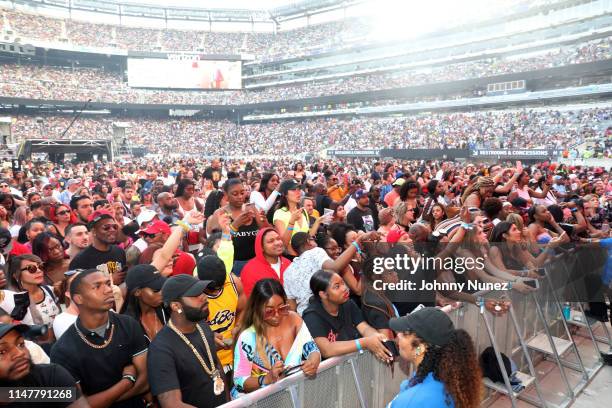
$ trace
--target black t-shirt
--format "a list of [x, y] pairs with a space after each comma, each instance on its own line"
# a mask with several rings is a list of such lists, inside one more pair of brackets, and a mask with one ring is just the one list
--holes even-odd
[[[181, 391], [182, 402], [198, 407], [215, 407], [226, 403], [225, 392], [218, 396], [214, 394], [212, 378], [206, 373], [190, 347], [169, 327], [165, 326], [156, 336], [150, 345], [147, 362], [148, 378], [152, 394], [156, 396], [177, 389]], [[206, 350], [198, 330], [184, 335], [200, 354], [208, 366], [210, 364]], [[217, 357], [213, 334], [209, 327], [206, 323], [200, 322], [200, 326], [203, 330], [217, 368], [221, 367]], [[222, 369], [218, 370], [222, 373]]]
[[365, 320], [361, 311], [350, 298], [346, 303], [340, 305], [338, 316], [333, 316], [326, 312], [319, 300], [312, 300], [303, 313], [303, 319], [307, 326], [313, 338], [320, 337], [325, 337], [331, 342], [352, 340], [360, 338], [361, 336], [355, 327]]
[[217, 187], [218, 189], [218, 184], [222, 176], [222, 173], [220, 169], [215, 169], [211, 167], [207, 167], [209, 168], [206, 168], [203, 174], [204, 178], [208, 180], [211, 180], [216, 190]]
[[94, 268], [104, 272], [113, 273], [121, 271], [126, 265], [126, 256], [124, 250], [115, 245], [111, 245], [109, 251], [104, 252], [98, 250], [91, 245], [75, 256], [75, 258], [69, 263], [69, 269], [89, 269]]
[[374, 230], [374, 220], [371, 209], [367, 207], [362, 211], [359, 207], [355, 207], [351, 209], [347, 215], [347, 222], [352, 225], [358, 230], [369, 232]]
[[381, 296], [376, 294], [374, 290], [368, 288], [363, 292], [362, 297], [361, 310], [366, 322], [375, 329], [389, 329], [389, 322], [390, 318], [394, 317], [394, 310], [393, 310], [390, 302], [386, 303]]
[[324, 214], [324, 209], [326, 208], [330, 208], [333, 201], [329, 196], [325, 195], [318, 195], [315, 200], [316, 202], [316, 208], [320, 215], [323, 216]]
[[[65, 368], [57, 364], [41, 364], [32, 366], [29, 374], [18, 381], [0, 381], [0, 387], [60, 387], [64, 388], [68, 387], [72, 387], [75, 394], [74, 400], [81, 398], [81, 393], [77, 387], [74, 379]], [[22, 408], [27, 406], [28, 408], [61, 407], [68, 407], [73, 402], [57, 402], [53, 403], [47, 402], [29, 402], [25, 403], [11, 403], [2, 406], [9, 407]]]
[[[125, 366], [132, 364], [133, 358], [147, 351], [147, 346], [144, 334], [138, 322], [131, 317], [109, 312], [109, 325], [103, 338], [82, 326], [79, 319], [60, 337], [51, 350], [51, 361], [61, 365], [68, 370], [80, 385], [84, 395], [93, 395], [106, 390], [121, 380]], [[141, 407], [145, 406], [141, 397], [137, 396], [130, 399], [113, 403], [111, 407], [116, 408]], [[75, 325], [91, 344], [101, 345], [110, 337], [111, 327], [114, 327], [112, 340], [106, 347], [98, 349], [87, 344], [78, 334]]]

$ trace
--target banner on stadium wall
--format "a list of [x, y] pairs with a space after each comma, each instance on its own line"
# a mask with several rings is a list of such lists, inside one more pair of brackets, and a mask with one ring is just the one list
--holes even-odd
[[172, 58], [168, 55], [168, 59], [154, 58], [128, 58], [128, 86], [138, 88], [200, 89], [242, 89], [241, 61], [228, 61]]
[[560, 156], [563, 151], [556, 149], [474, 149], [470, 151], [470, 157], [475, 158], [480, 158], [487, 159], [485, 158], [514, 159], [545, 159]]
[[380, 151], [376, 149], [371, 149], [369, 150], [327, 150], [327, 155], [335, 157], [379, 157], [380, 155], [379, 153]]

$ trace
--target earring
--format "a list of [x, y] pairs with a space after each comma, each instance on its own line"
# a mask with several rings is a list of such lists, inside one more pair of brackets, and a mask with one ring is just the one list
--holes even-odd
[[420, 346], [416, 348], [415, 355], [418, 356], [421, 354], [421, 348]]
[[182, 309], [178, 309], [177, 312], [177, 313], [181, 314], [182, 313]]

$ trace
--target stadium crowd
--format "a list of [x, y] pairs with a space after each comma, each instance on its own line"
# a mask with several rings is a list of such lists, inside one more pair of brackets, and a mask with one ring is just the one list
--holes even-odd
[[0, 19], [0, 32], [5, 21], [17, 37], [54, 42], [65, 40], [75, 45], [90, 47], [113, 47], [138, 51], [192, 51], [201, 50], [207, 54], [228, 55], [251, 54], [265, 60], [277, 59], [286, 56], [298, 56], [342, 45], [345, 40], [362, 37], [370, 28], [363, 19], [353, 18], [274, 33], [258, 32], [222, 32], [170, 29], [141, 28], [81, 22], [74, 20], [63, 20], [9, 10], [0, 10], [7, 20]]
[[365, 75], [348, 76], [329, 80], [313, 80], [308, 82], [241, 90], [215, 91], [161, 90], [131, 88], [126, 84], [122, 73], [92, 68], [66, 68], [45, 66], [2, 64], [0, 72], [0, 96], [38, 99], [82, 101], [90, 99], [96, 102], [166, 104], [240, 104], [299, 99], [389, 89], [521, 72], [611, 59], [610, 37], [562, 47], [542, 55], [506, 58], [491, 58], [431, 67]]
[[[438, 161], [310, 160], [198, 160], [178, 159], [53, 164], [28, 161], [0, 170], [0, 352], [0, 385], [9, 386], [77, 387], [73, 407], [104, 406], [118, 407], [214, 406], [267, 386], [299, 370], [311, 379], [323, 359], [366, 350], [386, 364], [399, 357], [417, 366], [414, 376], [404, 384], [390, 407], [451, 406], [474, 408], [480, 405], [483, 374], [469, 333], [454, 328], [451, 320], [435, 306], [475, 303], [498, 315], [503, 305], [466, 291], [426, 290], [417, 293], [378, 290], [375, 281], [392, 282], [407, 278], [417, 282], [434, 276], [448, 283], [462, 279], [507, 284], [507, 290], [526, 294], [537, 290], [532, 280], [541, 279], [538, 270], [567, 243], [587, 245], [593, 259], [597, 247], [612, 249], [610, 234], [612, 184], [609, 169], [544, 162], [527, 166], [521, 163], [465, 164]], [[485, 259], [465, 265], [464, 272], [423, 263], [407, 275], [386, 263], [382, 271], [376, 259], [396, 256]], [[612, 269], [608, 263], [598, 284], [612, 289]], [[593, 303], [588, 314], [607, 321], [608, 310]]]
[[[471, 147], [494, 148], [548, 148], [565, 149], [593, 138], [605, 141], [609, 136], [607, 128], [612, 112], [607, 108], [595, 108], [574, 111], [566, 110], [510, 110], [428, 114], [399, 117], [359, 118], [347, 120], [335, 118], [237, 125], [229, 121], [216, 121], [196, 119], [99, 118], [81, 117], [63, 137], [75, 139], [93, 138], [106, 139], [112, 137], [114, 121], [129, 125], [125, 133], [133, 146], [145, 146], [150, 153], [163, 155], [230, 156], [238, 154], [245, 156], [269, 155], [286, 157], [306, 152], [317, 153], [328, 147], [340, 149], [375, 149], [385, 146], [391, 148], [462, 148]], [[59, 138], [72, 120], [71, 116], [20, 116], [13, 121], [12, 133], [18, 140], [43, 138], [48, 139]]]

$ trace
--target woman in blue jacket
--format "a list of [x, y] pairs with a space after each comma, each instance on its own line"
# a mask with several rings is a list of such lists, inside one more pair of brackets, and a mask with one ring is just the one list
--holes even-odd
[[475, 408], [480, 405], [482, 393], [482, 377], [475, 349], [471, 338], [467, 332], [455, 329], [451, 320], [443, 311], [432, 307], [426, 307], [403, 317], [391, 319], [389, 325], [397, 334], [400, 356], [414, 365], [415, 374], [401, 384], [399, 393], [389, 405], [390, 408]]

